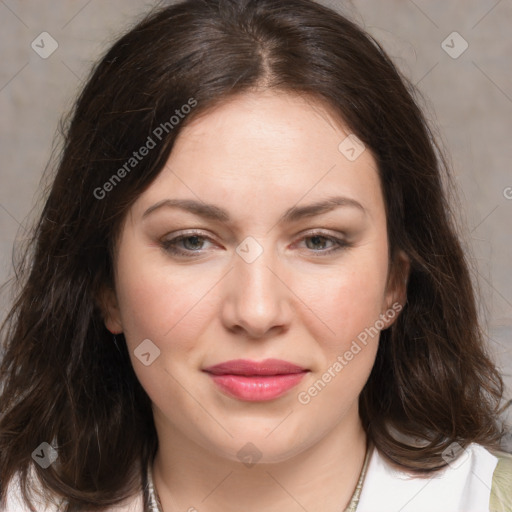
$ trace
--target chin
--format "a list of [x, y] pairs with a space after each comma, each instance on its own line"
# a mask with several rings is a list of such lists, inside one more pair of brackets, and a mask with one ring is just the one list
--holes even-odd
[[[206, 446], [209, 450], [213, 450], [217, 455], [232, 461], [245, 463], [250, 466], [257, 462], [271, 464], [279, 463], [285, 461], [307, 449], [311, 445], [315, 443], [316, 437], [312, 432], [309, 436], [305, 433], [301, 436], [283, 425], [279, 426], [279, 422], [272, 422], [272, 427], [264, 430], [256, 428], [248, 423], [245, 428], [235, 429], [227, 429], [233, 437], [228, 439], [224, 435], [222, 441], [219, 445], [217, 440], [210, 440]], [[302, 439], [304, 435], [310, 442], [306, 444]]]

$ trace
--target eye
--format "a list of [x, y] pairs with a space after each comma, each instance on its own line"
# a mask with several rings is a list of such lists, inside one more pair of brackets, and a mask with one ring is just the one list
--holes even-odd
[[[301, 241], [306, 241], [306, 247], [313, 252], [315, 256], [322, 256], [329, 255], [340, 250], [347, 248], [350, 245], [345, 241], [331, 236], [327, 236], [321, 233], [314, 233], [302, 238]], [[332, 243], [331, 248], [324, 249], [327, 243]], [[312, 243], [307, 244], [307, 241], [311, 241]]]
[[[189, 232], [167, 240], [163, 240], [160, 242], [163, 249], [172, 255], [186, 257], [194, 257], [203, 253], [208, 247], [205, 248], [205, 242], [213, 242], [212, 239], [196, 232]], [[332, 236], [328, 236], [322, 233], [312, 233], [300, 239], [299, 242], [306, 241], [306, 249], [311, 252], [316, 257], [328, 256], [351, 245], [347, 242]], [[330, 249], [325, 247], [330, 243]]]
[[[194, 233], [189, 233], [167, 240], [163, 240], [161, 244], [164, 250], [172, 254], [183, 256], [193, 256], [193, 253], [200, 253], [203, 248], [204, 242], [205, 241], [210, 239], [202, 235]], [[180, 244], [183, 244], [184, 249], [180, 248]]]

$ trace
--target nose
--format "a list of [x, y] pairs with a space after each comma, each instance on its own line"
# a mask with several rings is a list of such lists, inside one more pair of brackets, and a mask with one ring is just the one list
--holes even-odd
[[290, 323], [291, 315], [290, 291], [286, 284], [284, 273], [279, 267], [270, 250], [264, 250], [254, 261], [250, 262], [236, 254], [234, 260], [234, 267], [227, 277], [228, 281], [228, 290], [224, 300], [222, 317], [224, 324], [228, 330], [242, 333], [251, 338], [263, 338], [287, 329]]

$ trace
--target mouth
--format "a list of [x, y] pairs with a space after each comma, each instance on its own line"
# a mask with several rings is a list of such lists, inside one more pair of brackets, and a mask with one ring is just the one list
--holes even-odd
[[261, 362], [237, 359], [229, 361], [205, 368], [203, 371], [209, 375], [217, 386], [224, 394], [237, 399], [247, 401], [265, 401], [275, 399], [283, 395], [298, 384], [310, 370], [286, 361], [275, 359], [267, 359]]

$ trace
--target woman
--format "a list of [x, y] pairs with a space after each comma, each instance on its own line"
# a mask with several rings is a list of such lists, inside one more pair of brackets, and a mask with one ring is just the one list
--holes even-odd
[[347, 19], [309, 0], [189, 0], [154, 12], [114, 44], [97, 65], [78, 100], [68, 128], [62, 157], [26, 260], [27, 277], [5, 325], [0, 428], [0, 490], [6, 511], [48, 508], [52, 510], [270, 511], [456, 511], [511, 510], [511, 458], [497, 450], [502, 433], [497, 415], [503, 384], [483, 345], [468, 268], [452, 223], [442, 181], [447, 170], [408, 84], [376, 42]]

